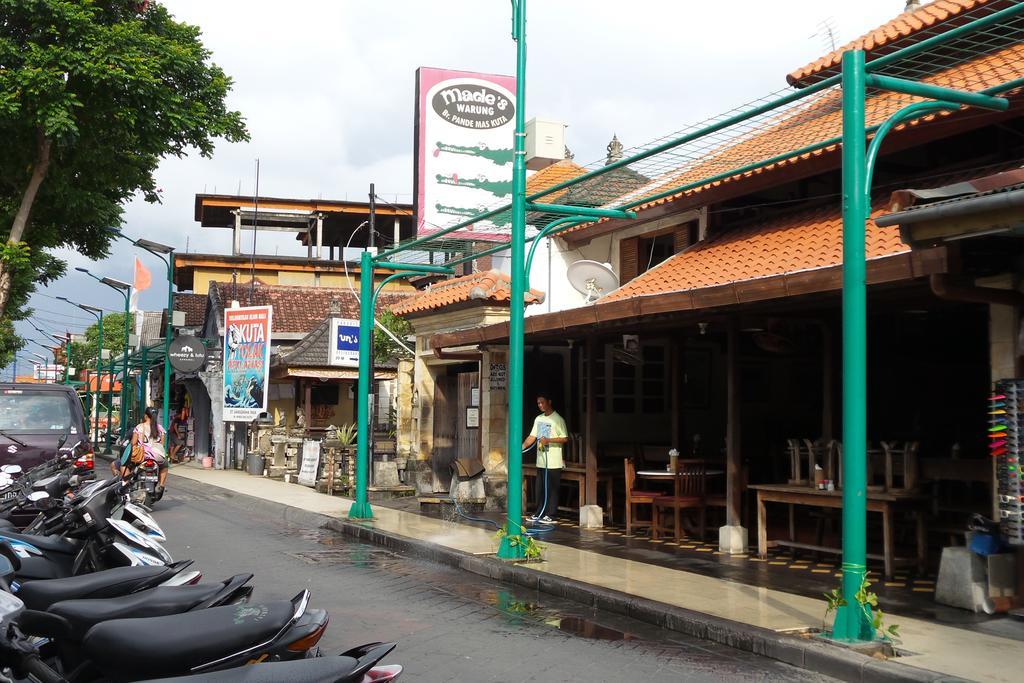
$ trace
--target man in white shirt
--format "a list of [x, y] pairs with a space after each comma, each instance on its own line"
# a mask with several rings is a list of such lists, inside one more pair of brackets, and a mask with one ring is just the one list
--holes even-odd
[[536, 463], [538, 470], [538, 498], [540, 505], [537, 512], [529, 518], [535, 521], [551, 522], [558, 509], [560, 482], [563, 465], [563, 447], [568, 441], [568, 434], [565, 421], [553, 408], [551, 399], [544, 391], [536, 396], [537, 407], [542, 413], [536, 417], [530, 434], [522, 444], [523, 451], [537, 443]]

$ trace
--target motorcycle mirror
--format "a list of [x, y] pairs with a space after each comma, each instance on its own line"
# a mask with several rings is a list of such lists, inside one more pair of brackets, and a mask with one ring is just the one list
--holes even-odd
[[23, 471], [21, 466], [11, 464], [7, 464], [0, 467], [0, 472], [11, 475], [19, 474]]

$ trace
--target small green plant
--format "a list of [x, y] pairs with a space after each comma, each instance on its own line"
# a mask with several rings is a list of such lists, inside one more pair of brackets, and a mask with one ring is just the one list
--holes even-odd
[[[526, 528], [521, 526], [519, 535], [509, 537], [509, 544], [513, 547], [518, 547], [522, 545], [525, 559], [529, 560], [538, 560], [542, 558], [545, 546], [536, 541], [534, 538], [526, 534]], [[498, 529], [495, 535], [495, 539], [500, 543], [508, 534], [506, 529], [503, 527]]]
[[350, 448], [356, 443], [358, 432], [356, 423], [354, 423], [343, 425], [336, 430], [336, 437], [343, 448]]
[[[870, 588], [867, 572], [862, 578], [861, 584], [854, 596], [855, 601], [871, 620], [872, 627], [879, 638], [884, 641], [899, 642], [899, 628], [898, 624], [884, 625], [884, 612], [878, 607], [878, 597]], [[828, 593], [823, 594], [826, 600], [826, 610], [823, 620], [823, 631], [827, 631], [825, 624], [829, 615], [848, 604], [839, 588], [834, 588]]]

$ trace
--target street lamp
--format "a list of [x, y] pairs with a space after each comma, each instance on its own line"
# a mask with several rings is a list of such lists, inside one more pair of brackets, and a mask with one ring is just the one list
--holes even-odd
[[101, 392], [103, 340], [103, 309], [93, 306], [72, 301], [62, 296], [58, 296], [57, 299], [63, 301], [91, 314], [98, 320], [98, 336], [96, 366], [96, 382], [92, 394], [93, 443], [98, 445], [99, 437], [99, 396]]
[[[128, 364], [129, 331], [128, 326], [131, 284], [109, 277], [99, 277], [83, 267], [75, 267], [77, 271], [83, 273], [97, 281], [119, 292], [124, 297], [124, 329], [123, 352], [123, 368], [121, 398], [120, 431], [123, 440], [125, 427], [124, 412], [126, 403], [125, 394], [127, 386]], [[110, 454], [113, 393], [114, 362], [111, 358], [110, 374], [111, 378], [108, 387], [106, 454]]]
[[71, 333], [67, 331], [64, 335], [56, 334], [50, 334], [50, 336], [61, 344], [65, 346], [65, 367], [63, 384], [68, 384], [70, 376], [71, 358], [70, 360], [71, 346]]
[[166, 267], [168, 283], [164, 351], [163, 401], [162, 414], [162, 421], [166, 434], [170, 429], [170, 381], [171, 369], [169, 361], [169, 353], [173, 330], [173, 282], [175, 258], [174, 247], [142, 238], [134, 239], [124, 234], [116, 228], [108, 228], [108, 231], [117, 236], [130, 241], [136, 246], [158, 257]]

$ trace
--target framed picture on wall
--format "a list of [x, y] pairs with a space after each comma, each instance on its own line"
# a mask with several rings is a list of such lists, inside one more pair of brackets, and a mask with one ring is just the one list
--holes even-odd
[[682, 384], [682, 404], [685, 409], [708, 409], [710, 405], [711, 378], [713, 357], [710, 349], [702, 348], [683, 348], [681, 362], [682, 377], [678, 379]]

